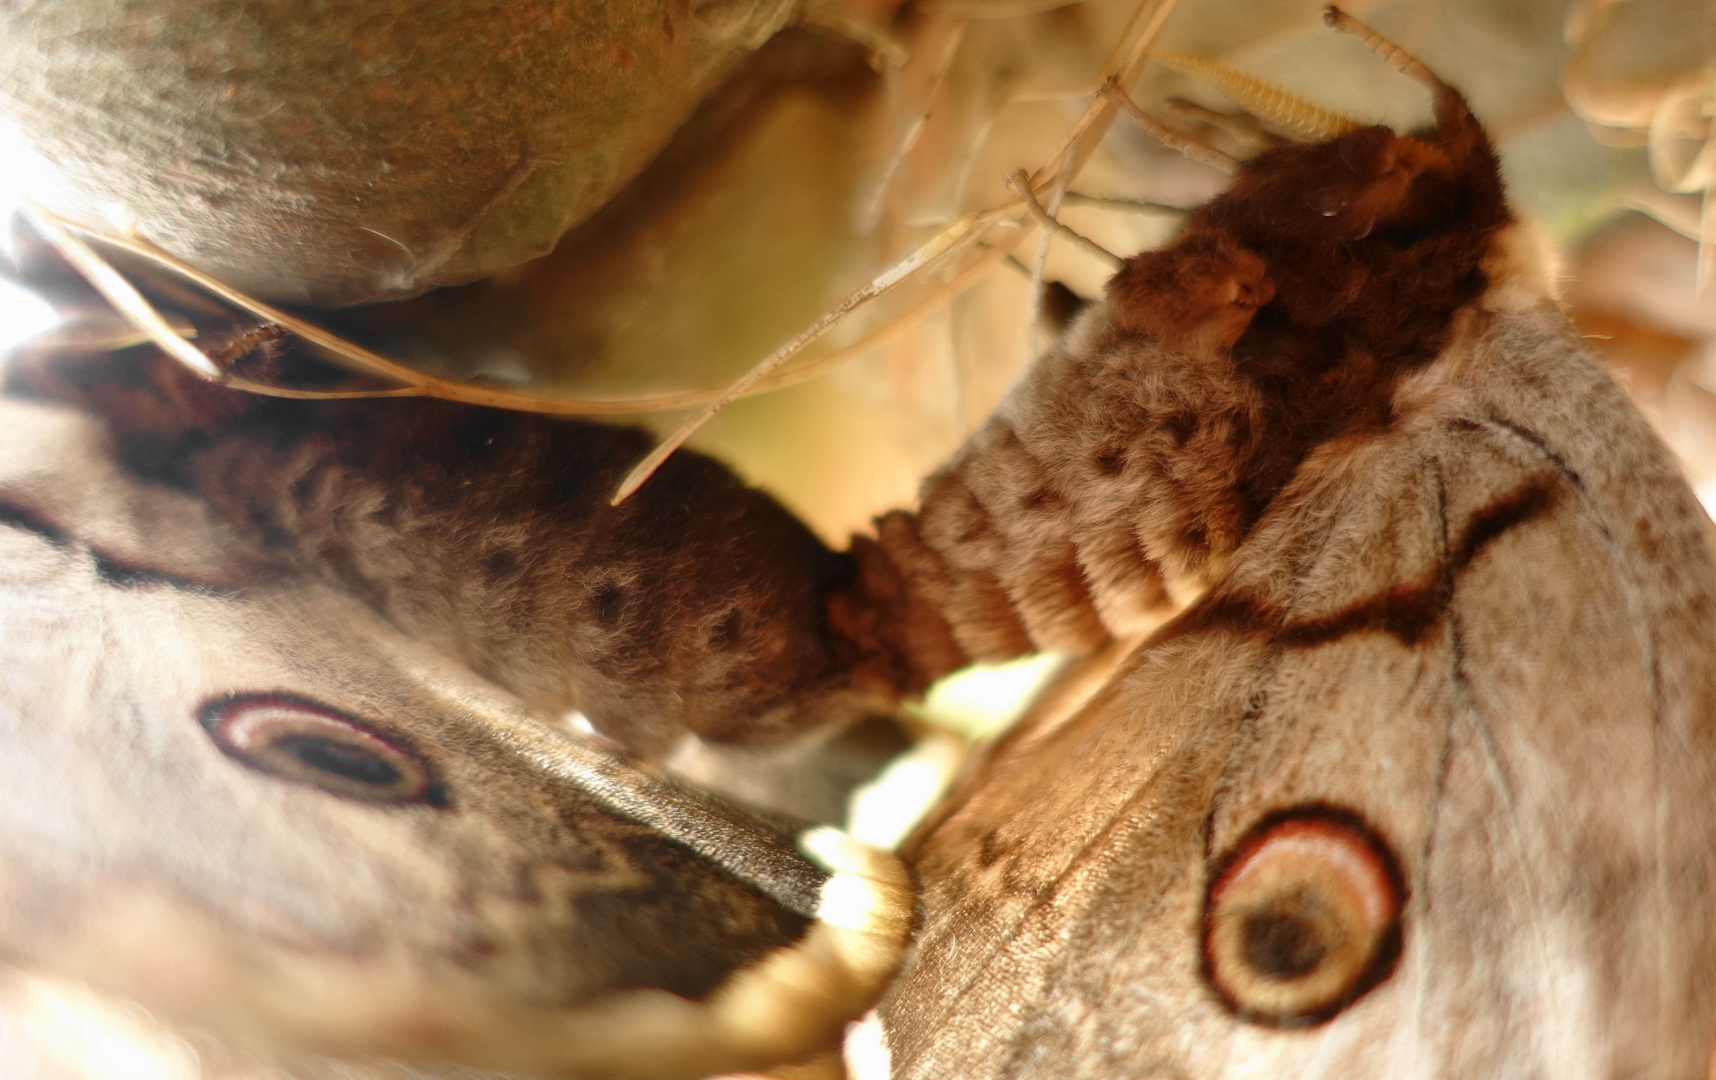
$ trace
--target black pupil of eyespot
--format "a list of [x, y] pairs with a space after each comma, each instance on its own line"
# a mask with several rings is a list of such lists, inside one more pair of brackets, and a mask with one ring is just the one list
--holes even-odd
[[372, 786], [389, 786], [400, 782], [401, 774], [393, 764], [369, 752], [344, 745], [327, 738], [309, 735], [295, 735], [280, 740], [276, 746], [306, 765], [321, 771]]
[[1247, 960], [1255, 971], [1263, 976], [1284, 981], [1301, 978], [1314, 972], [1329, 951], [1319, 932], [1318, 922], [1294, 906], [1273, 906], [1248, 914], [1243, 924], [1243, 948]]

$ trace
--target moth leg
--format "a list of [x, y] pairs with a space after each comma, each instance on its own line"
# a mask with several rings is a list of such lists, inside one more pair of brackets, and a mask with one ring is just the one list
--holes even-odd
[[1122, 259], [1082, 234], [1065, 225], [1047, 211], [1038, 200], [1026, 172], [1020, 169], [1008, 180], [1008, 186], [1021, 196], [1027, 209], [1042, 226], [1068, 239], [1081, 249], [1103, 261], [1112, 269], [1118, 269], [1123, 263]]
[[1143, 111], [1117, 83], [1110, 81], [1100, 91], [1119, 105], [1149, 135], [1170, 148], [1178, 151], [1193, 160], [1208, 165], [1228, 174], [1235, 172], [1239, 165], [1238, 159], [1170, 128]]

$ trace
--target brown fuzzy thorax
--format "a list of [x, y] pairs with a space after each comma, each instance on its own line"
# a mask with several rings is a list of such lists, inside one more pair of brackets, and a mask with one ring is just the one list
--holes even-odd
[[1229, 191], [1194, 212], [1174, 244], [1130, 258], [1109, 282], [1103, 323], [1089, 321], [1036, 366], [952, 461], [925, 483], [917, 515], [897, 512], [877, 522], [881, 559], [866, 556], [873, 542], [856, 541], [864, 589], [886, 613], [868, 632], [916, 661], [915, 684], [971, 659], [996, 660], [1041, 647], [1081, 652], [1150, 624], [1181, 597], [1211, 581], [1313, 449], [1332, 440], [1389, 428], [1396, 381], [1442, 351], [1457, 312], [1483, 294], [1487, 281], [1481, 265], [1509, 217], [1493, 149], [1463, 100], [1450, 89], [1438, 95], [1436, 130], [1407, 137], [1373, 126], [1322, 142], [1279, 147], [1243, 163]]

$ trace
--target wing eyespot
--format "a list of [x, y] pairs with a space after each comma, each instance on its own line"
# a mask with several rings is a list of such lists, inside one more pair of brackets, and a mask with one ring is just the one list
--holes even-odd
[[1271, 1026], [1310, 1026], [1332, 1018], [1392, 973], [1399, 954], [1405, 887], [1396, 857], [1374, 829], [1352, 813], [1317, 804], [1267, 815], [1215, 866], [1206, 895], [1203, 946], [1204, 976], [1225, 1004], [1244, 1021]]
[[206, 703], [199, 712], [199, 721], [222, 752], [257, 771], [349, 798], [384, 804], [421, 803], [443, 807], [448, 801], [446, 790], [437, 782], [428, 763], [394, 736], [381, 733], [367, 723], [320, 704], [290, 694], [237, 694]]

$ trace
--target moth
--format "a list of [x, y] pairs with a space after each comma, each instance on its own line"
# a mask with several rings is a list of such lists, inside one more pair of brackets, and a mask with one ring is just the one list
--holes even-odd
[[[798, 855], [791, 829], [675, 785], [603, 744], [558, 734], [544, 718], [574, 707], [634, 756], [660, 760], [681, 739], [753, 747], [808, 738], [965, 664], [1045, 647], [1089, 654], [1168, 619], [1081, 710], [1041, 710], [980, 757], [908, 846], [922, 907], [906, 971], [847, 1047], [858, 1076], [1703, 1075], [1716, 1007], [1708, 917], [1716, 695], [1714, 531], [1653, 435], [1565, 323], [1507, 205], [1488, 138], [1456, 92], [1404, 61], [1436, 93], [1437, 128], [1406, 137], [1378, 127], [1259, 154], [1169, 247], [1137, 256], [952, 462], [846, 555], [826, 552], [779, 510], [693, 457], [674, 458], [628, 509], [601, 508], [637, 437], [416, 402], [306, 409], [201, 386], [163, 364], [66, 359], [9, 373], [8, 427], [3, 613], [18, 675], [7, 678], [6, 951], [211, 1024], [321, 1048], [541, 1071], [665, 1075], [801, 1053], [880, 992], [907, 929], [903, 881], [890, 864], [814, 833], [828, 870]], [[836, 989], [794, 1010], [743, 1011], [750, 976], [810, 953]], [[189, 941], [171, 979], [156, 978], [160, 940]]]
[[0, 404], [8, 436], [0, 470], [0, 617], [9, 665], [0, 689], [0, 949], [9, 963], [77, 978], [287, 1064], [299, 1053], [457, 1063], [529, 1074], [670, 1077], [766, 1065], [820, 1048], [873, 999], [893, 969], [911, 917], [909, 885], [898, 863], [839, 834], [745, 811], [649, 770], [608, 743], [572, 737], [542, 711], [451, 659], [425, 636], [408, 634], [356, 594], [301, 569], [259, 564], [255, 541], [212, 502], [132, 473], [108, 425], [69, 407], [10, 398]]
[[924, 914], [908, 967], [851, 1053], [860, 1077], [1705, 1076], [1716, 1022], [1716, 847], [1716, 532], [1658, 440], [1555, 307], [1545, 273], [1507, 205], [1491, 143], [1457, 91], [1334, 8], [1328, 15], [1433, 89], [1435, 129], [1403, 136], [1379, 126], [1256, 155], [1167, 247], [1127, 259], [1105, 295], [923, 491], [920, 510], [883, 517], [868, 567], [918, 602], [895, 626], [933, 624], [962, 655], [989, 658], [1041, 647], [1086, 652], [1141, 625], [1177, 594], [1197, 598], [1150, 637], [1079, 712], [1040, 712], [984, 755], [905, 849], [921, 880]]

